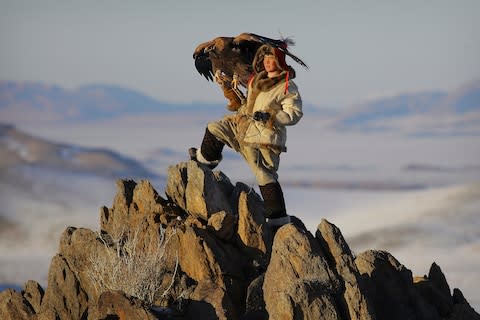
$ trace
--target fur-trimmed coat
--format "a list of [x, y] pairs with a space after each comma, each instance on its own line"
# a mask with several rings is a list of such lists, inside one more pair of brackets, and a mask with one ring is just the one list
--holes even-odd
[[[249, 84], [247, 102], [238, 110], [240, 131], [243, 134], [238, 138], [243, 139], [243, 143], [249, 145], [259, 147], [269, 147], [281, 151], [286, 151], [286, 130], [285, 126], [293, 125], [297, 123], [303, 115], [301, 98], [296, 85], [292, 80], [288, 79], [287, 72], [283, 71], [278, 77], [272, 78], [268, 78], [266, 71], [261, 71], [255, 75]], [[253, 120], [253, 114], [257, 111], [268, 112], [271, 118], [265, 123]]]

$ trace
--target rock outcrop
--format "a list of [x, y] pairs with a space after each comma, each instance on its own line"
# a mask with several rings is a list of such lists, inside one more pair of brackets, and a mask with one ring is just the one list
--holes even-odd
[[371, 250], [354, 256], [337, 226], [325, 220], [321, 221], [314, 236], [299, 223], [286, 224], [274, 234], [265, 223], [262, 200], [257, 193], [242, 183], [232, 184], [226, 176], [190, 161], [169, 167], [165, 197], [160, 196], [148, 181], [119, 180], [117, 184], [118, 191], [112, 206], [100, 208], [100, 230], [96, 232], [87, 229], [68, 227], [62, 235], [58, 253], [52, 259], [46, 292], [34, 281], [28, 281], [23, 291], [6, 290], [0, 293], [0, 319], [254, 319], [340, 319], [344, 320], [421, 319], [480, 319], [479, 315], [472, 309], [459, 289], [451, 290], [439, 266], [433, 263], [428, 276], [413, 277], [411, 272], [388, 252]]

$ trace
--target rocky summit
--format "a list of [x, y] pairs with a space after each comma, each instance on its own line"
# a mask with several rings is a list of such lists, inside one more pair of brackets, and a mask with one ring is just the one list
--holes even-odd
[[314, 235], [305, 229], [300, 221], [285, 225], [273, 233], [265, 222], [262, 198], [244, 183], [232, 184], [227, 176], [190, 161], [169, 167], [164, 197], [160, 195], [148, 181], [118, 180], [118, 190], [111, 207], [100, 208], [100, 231], [69, 227], [62, 233], [58, 253], [52, 258], [46, 290], [34, 281], [28, 281], [20, 292], [10, 289], [0, 292], [0, 319], [252, 319], [340, 319], [344, 320], [403, 319], [480, 319], [480, 315], [473, 310], [459, 289], [451, 289], [439, 266], [433, 262], [427, 276], [413, 277], [411, 271], [386, 251], [371, 250], [356, 255], [351, 251], [340, 230], [332, 223], [322, 219]]

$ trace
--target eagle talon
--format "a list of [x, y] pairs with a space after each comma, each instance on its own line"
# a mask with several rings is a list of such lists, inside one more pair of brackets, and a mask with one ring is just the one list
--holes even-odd
[[214, 76], [215, 80], [216, 83], [222, 86], [224, 85], [224, 83], [222, 75], [222, 71], [219, 69], [218, 68], [215, 72]]
[[233, 76], [233, 78], [231, 82], [231, 85], [233, 89], [237, 89], [238, 88], [239, 78], [237, 73], [234, 73]]

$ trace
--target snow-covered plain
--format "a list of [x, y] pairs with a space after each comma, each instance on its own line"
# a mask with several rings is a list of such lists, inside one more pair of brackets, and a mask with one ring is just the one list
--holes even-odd
[[[459, 287], [476, 310], [480, 310], [479, 271], [480, 263], [480, 169], [477, 164], [480, 157], [480, 136], [419, 136], [389, 132], [340, 132], [327, 129], [323, 117], [307, 116], [296, 126], [289, 129], [288, 152], [282, 156], [279, 174], [289, 212], [301, 218], [313, 233], [322, 217], [339, 226], [355, 253], [368, 249], [386, 249], [417, 275], [427, 274], [432, 261], [439, 264], [452, 287]], [[45, 285], [49, 261], [55, 252], [61, 232], [69, 225], [98, 229], [99, 206], [110, 206], [115, 192], [114, 181], [104, 178], [39, 171], [27, 173], [39, 184], [30, 188], [6, 182], [0, 184], [1, 217], [0, 224], [0, 283], [22, 283], [28, 279], [34, 279]], [[159, 116], [139, 116], [92, 123], [45, 125], [16, 125], [19, 129], [47, 139], [84, 146], [108, 148], [139, 160], [149, 169], [162, 176], [166, 174], [168, 166], [186, 159], [186, 149], [200, 143], [206, 123], [214, 119], [211, 115], [171, 114]], [[224, 160], [219, 167], [233, 182], [241, 181], [256, 188], [254, 176], [238, 155], [225, 149]], [[161, 194], [164, 189], [164, 179], [152, 182]]]

